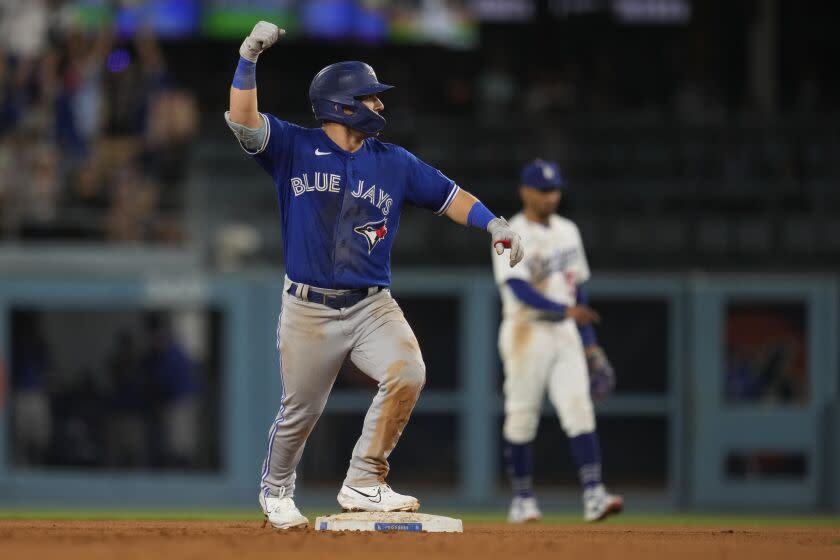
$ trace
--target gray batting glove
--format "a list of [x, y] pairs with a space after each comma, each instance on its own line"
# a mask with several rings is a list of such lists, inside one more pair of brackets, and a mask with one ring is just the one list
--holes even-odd
[[489, 222], [486, 229], [492, 235], [492, 244], [498, 255], [502, 254], [506, 248], [510, 248], [510, 266], [513, 267], [524, 258], [524, 249], [522, 246], [520, 236], [514, 231], [503, 217], [495, 218]]
[[285, 34], [285, 30], [279, 28], [275, 24], [264, 21], [259, 21], [254, 27], [249, 36], [243, 42], [239, 50], [240, 56], [256, 64], [259, 54], [270, 47], [279, 40], [280, 37]]

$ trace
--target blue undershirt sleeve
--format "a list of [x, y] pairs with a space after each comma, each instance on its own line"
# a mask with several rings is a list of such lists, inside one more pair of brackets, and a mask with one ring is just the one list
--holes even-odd
[[527, 282], [521, 279], [512, 278], [507, 280], [506, 283], [511, 289], [516, 297], [529, 306], [544, 311], [565, 314], [567, 308], [566, 306], [555, 302], [547, 298], [537, 291]]
[[[579, 331], [584, 348], [586, 347], [597, 344], [597, 341], [593, 324], [583, 326], [578, 326]], [[577, 304], [582, 305], [589, 305], [589, 299], [587, 291], [583, 285], [579, 285], [577, 288]]]

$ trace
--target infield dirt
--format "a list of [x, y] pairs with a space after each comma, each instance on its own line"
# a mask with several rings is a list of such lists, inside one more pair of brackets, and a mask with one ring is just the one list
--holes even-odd
[[614, 525], [545, 525], [465, 524], [464, 534], [348, 533], [317, 532], [311, 529], [287, 532], [261, 528], [261, 522], [183, 521], [46, 521], [0, 520], [0, 559], [57, 558], [68, 560], [193, 558], [202, 560], [255, 558], [367, 560], [386, 557], [400, 560], [437, 558], [452, 559], [520, 560], [524, 558], [553, 559], [581, 559], [618, 558], [623, 560], [650, 559], [736, 558], [742, 560], [840, 558], [840, 528], [680, 527], [662, 527]]

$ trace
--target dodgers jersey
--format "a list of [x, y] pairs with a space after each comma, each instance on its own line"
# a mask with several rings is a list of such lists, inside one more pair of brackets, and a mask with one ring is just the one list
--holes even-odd
[[352, 153], [339, 148], [321, 128], [304, 128], [267, 114], [260, 114], [268, 129], [262, 146], [255, 153], [246, 150], [274, 180], [278, 195], [286, 274], [293, 281], [327, 289], [348, 289], [390, 285], [390, 253], [397, 231], [402, 207], [406, 203], [443, 214], [447, 209], [460, 188], [453, 181], [403, 148], [368, 137], [360, 149]]
[[498, 255], [492, 250], [494, 275], [501, 293], [503, 318], [537, 319], [542, 312], [529, 306], [517, 298], [506, 282], [511, 279], [520, 279], [529, 283], [545, 297], [557, 303], [569, 306], [575, 305], [577, 286], [589, 280], [590, 272], [579, 231], [573, 222], [557, 215], [550, 216], [548, 225], [531, 222], [520, 212], [508, 221], [510, 225], [520, 236], [526, 257], [517, 267], [510, 268], [508, 254]]

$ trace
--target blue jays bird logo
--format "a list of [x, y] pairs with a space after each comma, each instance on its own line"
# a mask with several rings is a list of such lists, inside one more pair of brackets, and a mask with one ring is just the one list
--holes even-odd
[[387, 226], [386, 228], [387, 219], [383, 219], [375, 222], [369, 222], [363, 225], [358, 226], [354, 228], [355, 232], [363, 236], [367, 240], [369, 253], [369, 255], [376, 246], [387, 234]]

